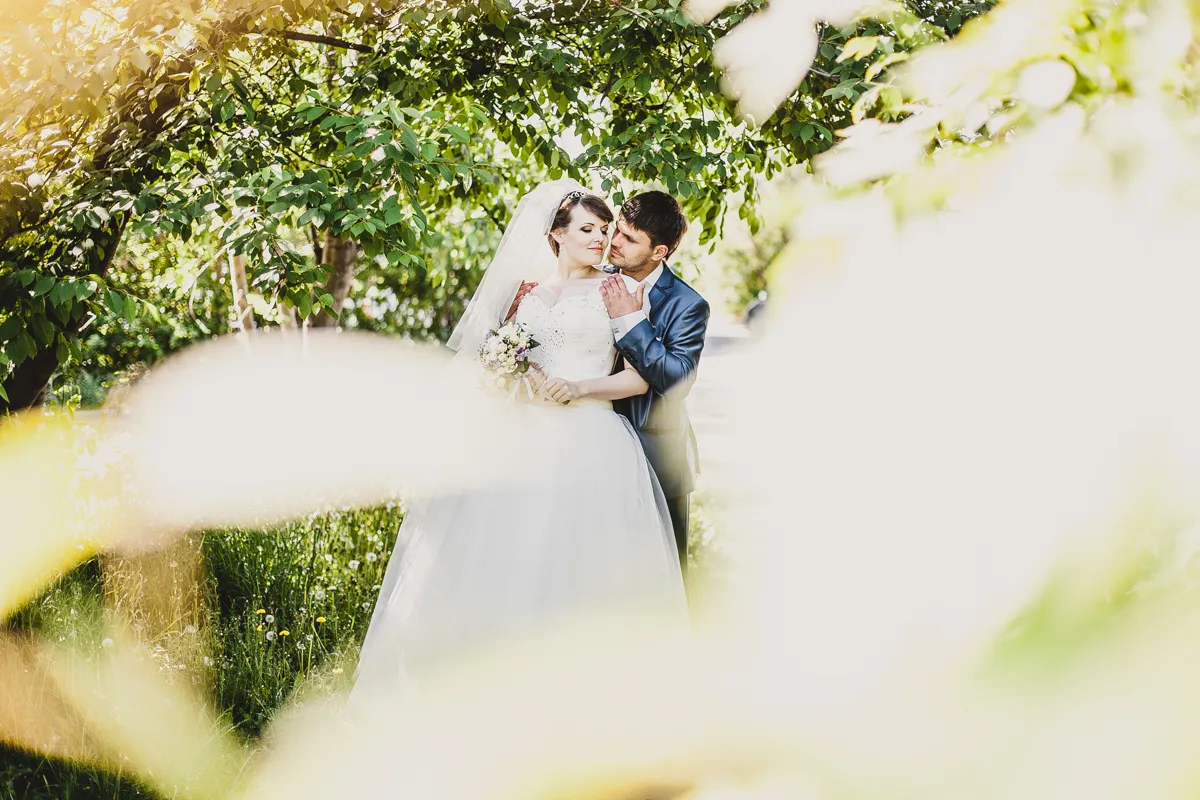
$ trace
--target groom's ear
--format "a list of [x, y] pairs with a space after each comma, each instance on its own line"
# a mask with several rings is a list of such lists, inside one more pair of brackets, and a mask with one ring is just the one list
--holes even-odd
[[669, 254], [669, 249], [664, 245], [657, 245], [652, 252], [651, 257], [655, 262], [660, 262], [666, 258]]

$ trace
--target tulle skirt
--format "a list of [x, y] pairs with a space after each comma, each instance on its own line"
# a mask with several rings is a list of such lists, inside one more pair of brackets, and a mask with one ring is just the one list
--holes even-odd
[[648, 612], [687, 628], [687, 608], [676, 546], [665, 501], [633, 428], [606, 403], [586, 402], [563, 407], [543, 406], [531, 411], [534, 434], [542, 440], [537, 463], [521, 465], [519, 480], [502, 490], [465, 491], [413, 503], [404, 521], [362, 649], [355, 688], [414, 679], [452, 659], [535, 632], [540, 626], [570, 624], [571, 618], [598, 612]]

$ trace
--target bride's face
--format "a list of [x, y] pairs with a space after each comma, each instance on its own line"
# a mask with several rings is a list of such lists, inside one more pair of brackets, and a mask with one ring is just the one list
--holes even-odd
[[556, 232], [555, 237], [559, 244], [559, 260], [570, 264], [589, 265], [597, 265], [602, 262], [605, 250], [608, 244], [609, 224], [580, 205], [574, 209], [568, 226]]

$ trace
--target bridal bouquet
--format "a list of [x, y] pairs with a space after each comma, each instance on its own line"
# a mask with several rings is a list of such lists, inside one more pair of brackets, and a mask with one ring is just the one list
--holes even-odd
[[529, 360], [529, 352], [539, 345], [522, 323], [510, 322], [498, 328], [491, 330], [480, 347], [478, 359], [483, 368], [491, 386], [514, 398], [522, 386], [531, 399], [535, 395], [538, 388], [539, 379], [544, 380], [538, 367]]

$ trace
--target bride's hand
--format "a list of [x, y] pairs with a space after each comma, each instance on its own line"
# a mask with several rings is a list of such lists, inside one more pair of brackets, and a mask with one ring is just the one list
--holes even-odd
[[580, 384], [558, 378], [554, 378], [546, 382], [542, 392], [550, 399], [565, 405], [584, 396], [583, 390]]

